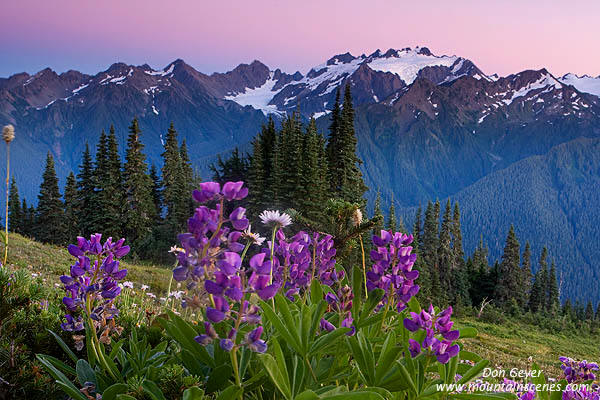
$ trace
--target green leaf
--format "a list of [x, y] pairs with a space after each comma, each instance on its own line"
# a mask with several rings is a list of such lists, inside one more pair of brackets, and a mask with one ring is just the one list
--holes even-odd
[[[371, 313], [377, 305], [382, 299], [385, 293], [385, 291], [381, 289], [374, 289], [368, 293], [368, 298], [364, 304], [364, 305], [358, 319], [357, 326], [364, 320], [369, 317]], [[362, 324], [359, 325], [363, 326]]]
[[69, 379], [60, 371], [43, 355], [38, 354], [36, 357], [54, 378], [64, 392], [68, 394], [75, 399], [82, 400], [88, 400]]
[[213, 369], [210, 375], [206, 384], [206, 392], [211, 393], [216, 392], [226, 387], [228, 383], [230, 377], [232, 376], [233, 372], [232, 366], [228, 364], [223, 364]]
[[364, 288], [363, 272], [358, 266], [354, 266], [352, 273], [352, 290], [354, 298], [352, 309], [352, 315], [359, 315], [359, 311], [364, 295], [363, 296]]
[[204, 391], [199, 388], [200, 387], [194, 386], [189, 388], [184, 391], [182, 400], [203, 400], [204, 398]]
[[328, 395], [326, 394], [320, 397], [322, 399], [337, 400], [385, 400], [385, 397], [378, 393], [374, 391], [367, 389], [359, 389], [351, 392]]
[[470, 327], [464, 327], [466, 328], [459, 329], [460, 334], [459, 338], [462, 339], [471, 338], [475, 338], [478, 334], [478, 332], [476, 328]]
[[396, 361], [396, 363], [399, 367], [401, 377], [404, 382], [414, 394], [418, 394], [417, 389], [414, 382], [406, 368], [400, 361]]
[[408, 308], [411, 312], [420, 313], [421, 311], [421, 307], [416, 297], [412, 297], [407, 304], [408, 304]]
[[146, 392], [152, 399], [153, 400], [166, 400], [165, 396], [157, 385], [157, 384], [150, 380], [144, 380], [142, 383], [142, 387], [145, 393]]
[[51, 330], [46, 330], [53, 336], [59, 345], [65, 352], [74, 363], [77, 363], [78, 359], [78, 358], [75, 354], [63, 340], [55, 333]]
[[103, 393], [102, 394], [102, 400], [114, 400], [116, 399], [118, 394], [122, 394], [127, 392], [129, 388], [127, 384], [120, 383], [116, 383], [105, 389]]
[[138, 400], [134, 397], [126, 394], [119, 394], [116, 396], [116, 400]]
[[462, 384], [468, 383], [469, 382], [476, 378], [487, 365], [489, 365], [489, 360], [487, 360], [483, 359], [473, 366], [465, 373], [464, 373], [462, 377], [457, 383]]
[[310, 299], [312, 304], [316, 304], [323, 300], [324, 296], [322, 288], [319, 279], [313, 279], [310, 286]]
[[[290, 345], [297, 353], [302, 355], [302, 347], [296, 331], [290, 331], [287, 326], [294, 327], [298, 325], [295, 321], [289, 324], [281, 319], [273, 310], [271, 304], [262, 301], [260, 302], [263, 314], [271, 324], [276, 331], [288, 345]], [[289, 310], [286, 305], [287, 311], [289, 315]]]
[[238, 398], [243, 392], [243, 388], [239, 387], [235, 385], [232, 385], [223, 390], [216, 399], [217, 400], [229, 400]]
[[271, 354], [259, 354], [258, 357], [261, 361], [267, 372], [272, 382], [287, 400], [292, 400], [292, 396], [287, 371], [281, 371], [276, 361]]
[[[546, 384], [546, 380], [545, 376], [539, 366], [534, 362], [532, 365], [531, 371], [540, 371], [537, 373], [533, 373], [532, 380], [533, 385], [541, 385], [537, 387], [543, 388], [544, 384]], [[549, 392], [540, 390], [536, 392], [537, 399], [541, 400], [549, 400]]]
[[295, 397], [294, 400], [317, 400], [321, 399], [319, 397], [314, 391], [310, 390], [306, 390]]
[[66, 364], [62, 361], [52, 356], [47, 355], [43, 356], [49, 361], [59, 370], [70, 375], [75, 376], [77, 375], [76, 370], [72, 367]]
[[401, 350], [400, 347], [396, 347], [396, 335], [392, 330], [388, 335], [382, 346], [381, 351], [379, 357], [377, 361], [375, 373], [375, 380], [377, 387], [383, 378], [389, 371], [393, 363], [397, 358]]
[[475, 353], [464, 350], [461, 350], [459, 354], [461, 360], [467, 360], [472, 361], [476, 363], [482, 360], [482, 357], [481, 357]]
[[76, 367], [76, 371], [79, 383], [82, 387], [85, 386], [86, 382], [90, 382], [97, 386], [97, 382], [96, 378], [95, 373], [92, 369], [89, 364], [86, 360], [81, 359], [77, 361]]
[[316, 341], [314, 341], [309, 351], [310, 356], [314, 355], [330, 346], [338, 343], [338, 339], [346, 333], [352, 329], [350, 328], [339, 328], [330, 332], [320, 335]]

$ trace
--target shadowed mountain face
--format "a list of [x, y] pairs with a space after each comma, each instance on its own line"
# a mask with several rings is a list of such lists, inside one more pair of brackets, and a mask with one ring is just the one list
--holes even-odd
[[322, 132], [326, 132], [337, 87], [350, 83], [353, 90], [360, 155], [364, 162], [362, 168], [373, 199], [376, 189], [381, 189], [385, 206], [393, 197], [410, 221], [415, 207], [431, 199], [453, 197], [462, 203], [466, 250], [471, 251], [482, 233], [490, 246], [493, 257], [499, 257], [509, 224], [514, 222], [521, 241], [530, 240], [537, 253], [545, 243], [565, 276], [564, 293], [574, 297], [592, 291], [583, 284], [600, 272], [600, 250], [593, 245], [600, 216], [593, 211], [595, 184], [600, 172], [594, 165], [600, 129], [600, 78], [568, 74], [558, 79], [545, 69], [518, 73], [505, 77], [484, 74], [472, 61], [456, 56], [436, 56], [427, 49], [419, 47], [355, 56], [348, 53], [335, 56], [305, 73], [288, 74], [257, 61], [240, 65], [227, 73], [203, 74], [178, 59], [161, 70], [118, 63], [93, 76], [73, 71], [58, 74], [48, 68], [34, 75], [23, 73], [0, 79], [0, 124], [13, 123], [18, 135], [11, 148], [13, 170], [23, 195], [30, 201], [36, 201], [46, 151], [53, 152], [62, 186], [68, 172], [77, 168], [86, 142], [96, 144], [102, 129], [107, 130], [113, 123], [123, 151], [131, 118], [138, 116], [149, 161], [160, 164], [163, 136], [172, 120], [182, 138], [186, 139], [194, 165], [207, 178], [207, 166], [217, 155], [238, 146], [245, 149], [270, 114], [278, 118], [297, 109], [305, 120], [314, 115]]

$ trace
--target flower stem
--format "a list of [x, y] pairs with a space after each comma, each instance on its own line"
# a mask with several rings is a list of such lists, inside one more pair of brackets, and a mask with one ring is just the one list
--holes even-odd
[[[239, 372], [238, 362], [237, 357], [237, 348], [235, 345], [234, 348], [231, 350], [230, 355], [234, 372], [235, 382], [237, 386], [241, 388], [242, 387]], [[240, 394], [239, 399], [242, 400], [243, 398], [243, 388], [242, 388], [242, 392]]]
[[270, 275], [269, 284], [272, 284], [273, 279], [274, 259], [274, 252], [275, 242], [276, 232], [278, 228], [278, 225], [275, 225], [273, 229], [271, 243], [271, 251], [270, 256], [271, 264]]
[[361, 247], [362, 257], [362, 261], [364, 284], [365, 298], [368, 298], [367, 284], [366, 271], [365, 251], [362, 236], [362, 234], [359, 234], [359, 238]]
[[5, 236], [4, 240], [5, 248], [3, 265], [6, 265], [7, 260], [8, 248], [8, 242], [9, 238], [8, 235], [9, 201], [9, 180], [10, 158], [10, 152], [9, 154], [10, 147], [10, 143], [7, 142], [7, 157], [6, 180], [6, 198], [5, 231]]

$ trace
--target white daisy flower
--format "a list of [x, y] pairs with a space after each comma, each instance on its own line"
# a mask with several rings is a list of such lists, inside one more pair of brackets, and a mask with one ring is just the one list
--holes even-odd
[[251, 231], [251, 225], [249, 225], [247, 229], [243, 231], [243, 237], [249, 240], [253, 243], [259, 246], [265, 241], [265, 238], [260, 236], [258, 233], [255, 233]]
[[134, 287], [134, 286], [133, 282], [129, 281], [126, 281], [122, 283], [123, 287], [133, 289]]
[[268, 225], [277, 225], [283, 227], [289, 226], [292, 222], [290, 215], [281, 212], [277, 210], [265, 210], [259, 216], [263, 224]]
[[141, 290], [144, 291], [150, 288], [149, 287], [149, 286], [144, 284], [141, 285]]

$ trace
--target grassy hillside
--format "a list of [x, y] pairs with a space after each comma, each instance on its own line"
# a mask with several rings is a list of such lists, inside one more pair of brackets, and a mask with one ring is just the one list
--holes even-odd
[[[49, 281], [54, 277], [57, 279], [49, 283], [57, 282], [60, 275], [67, 274], [74, 260], [64, 247], [59, 247], [40, 243], [16, 234], [10, 234], [8, 264], [15, 268], [21, 269], [25, 268], [32, 273], [39, 274], [43, 274], [45, 279]], [[138, 283], [148, 285], [157, 293], [166, 292], [171, 274], [171, 269], [167, 266], [159, 266], [146, 263], [135, 263], [128, 261], [123, 263], [124, 267], [128, 269], [128, 280]]]
[[[528, 361], [529, 356], [539, 364], [548, 376], [558, 376], [560, 372], [558, 357], [564, 354], [577, 359], [600, 360], [600, 337], [571, 334], [553, 334], [542, 331], [537, 327], [519, 322], [506, 322], [501, 325], [486, 323], [472, 317], [457, 318], [458, 327], [471, 326], [479, 330], [478, 338], [464, 340], [466, 350], [473, 351], [490, 360], [492, 366], [509, 370], [514, 367], [526, 369], [530, 365]], [[9, 263], [15, 268], [26, 269], [31, 273], [40, 274], [48, 286], [58, 282], [58, 275], [65, 274], [72, 262], [72, 258], [64, 248], [39, 243], [18, 235], [11, 234], [10, 241]], [[128, 279], [136, 283], [149, 285], [152, 291], [157, 294], [165, 292], [170, 280], [170, 267], [125, 262], [125, 266], [129, 271]]]

